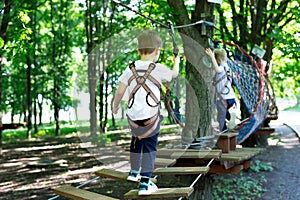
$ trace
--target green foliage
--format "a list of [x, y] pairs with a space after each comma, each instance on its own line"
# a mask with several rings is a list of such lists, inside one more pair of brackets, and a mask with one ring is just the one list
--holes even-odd
[[214, 199], [230, 200], [234, 199], [235, 200], [244, 200], [259, 199], [263, 196], [262, 195], [265, 190], [263, 185], [267, 182], [266, 177], [262, 175], [257, 178], [242, 173], [239, 175], [234, 175], [218, 176], [214, 177], [213, 193]]
[[270, 163], [266, 163], [262, 162], [259, 160], [255, 160], [254, 164], [251, 165], [250, 168], [252, 170], [255, 172], [268, 171], [272, 171], [273, 169], [272, 165]]
[[91, 139], [92, 144], [99, 146], [99, 147], [104, 146], [106, 146], [104, 145], [111, 142], [111, 138], [108, 137], [107, 134], [103, 133], [95, 133], [97, 134], [92, 134]]
[[[98, 120], [102, 122], [107, 119], [104, 125], [109, 131], [114, 128], [109, 118], [111, 99], [117, 85], [117, 79], [130, 61], [137, 60], [139, 57], [136, 51], [136, 38], [140, 31], [146, 28], [155, 29], [163, 37], [163, 47], [159, 62], [172, 66], [172, 42], [167, 29], [140, 16], [108, 0], [102, 1], [91, 0], [92, 7], [88, 10], [86, 2], [82, 1], [70, 0], [66, 1], [14, 1], [9, 14], [9, 22], [5, 41], [0, 37], [0, 46], [3, 57], [1, 76], [2, 80], [2, 87], [1, 112], [10, 113], [14, 117], [19, 116], [23, 120], [28, 114], [28, 78], [31, 85], [31, 102], [37, 102], [40, 95], [42, 101], [41, 106], [37, 108], [37, 114], [45, 110], [45, 106], [50, 107], [51, 113], [56, 105], [61, 110], [67, 110], [72, 107], [76, 108], [81, 104], [72, 90], [88, 92], [88, 48], [96, 49], [99, 54], [96, 76], [98, 82], [97, 91], [97, 111], [103, 115], [103, 119]], [[232, 6], [227, 0], [215, 9], [223, 12], [224, 16], [219, 18], [221, 28], [215, 30], [217, 34], [225, 40], [238, 39], [247, 36], [249, 40], [244, 40], [248, 48], [254, 43], [249, 39], [258, 40], [262, 44], [266, 44], [267, 39], [274, 41], [273, 72], [271, 79], [277, 96], [288, 97], [299, 94], [300, 75], [299, 54], [299, 1], [288, 1], [285, 16], [280, 8], [281, 2], [276, 0], [273, 8], [270, 1], [265, 1], [266, 7], [259, 10], [257, 6], [242, 5], [236, 1]], [[172, 15], [174, 11], [169, 8], [167, 1], [154, 1], [150, 0], [138, 1], [123, 0], [122, 2], [152, 19], [165, 23], [169, 21], [176, 23]], [[251, 33], [259, 23], [247, 23], [249, 26], [241, 26], [240, 22], [234, 24], [233, 20], [237, 18], [250, 20], [253, 7], [264, 14], [260, 21], [273, 29], [262, 29], [256, 37], [252, 37]], [[86, 31], [89, 27], [92, 32], [91, 39], [93, 43], [92, 47], [87, 46], [87, 36]], [[192, 15], [196, 4], [186, 1], [188, 14]], [[176, 41], [182, 47], [180, 35], [176, 33]], [[185, 77], [185, 69], [182, 65], [180, 73]], [[243, 27], [247, 30], [245, 35], [241, 35]], [[91, 14], [91, 20], [87, 20], [87, 14]], [[41, 136], [49, 133], [37, 132]], [[278, 23], [273, 20], [282, 17]], [[184, 97], [184, 89], [179, 96]], [[223, 24], [221, 19], [225, 19], [227, 23]], [[232, 12], [241, 10], [240, 14]], [[4, 8], [4, 1], [0, 5]], [[31, 67], [29, 76], [29, 65]]]

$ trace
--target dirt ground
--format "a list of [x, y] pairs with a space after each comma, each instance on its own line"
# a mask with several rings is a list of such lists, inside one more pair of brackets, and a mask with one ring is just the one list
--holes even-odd
[[[52, 189], [64, 184], [77, 186], [93, 179], [96, 179], [82, 188], [94, 191], [105, 192], [109, 196], [121, 198], [116, 191], [122, 194], [136, 186], [120, 182], [112, 184], [98, 179], [94, 172], [103, 167], [116, 168], [127, 170], [128, 166], [128, 153], [123, 149], [128, 146], [125, 139], [116, 146], [112, 145], [101, 148], [87, 148], [92, 146], [86, 142], [85, 144], [81, 138], [74, 136], [69, 138], [63, 137], [57, 139], [49, 138], [38, 141], [28, 141], [20, 143], [3, 145], [3, 154], [0, 158], [0, 200], [39, 199], [64, 199], [62, 198], [56, 198]], [[269, 172], [261, 172], [267, 179], [265, 186], [266, 191], [263, 195], [262, 199], [267, 200], [291, 200], [300, 199], [300, 175], [299, 171], [300, 161], [300, 148], [299, 141], [294, 131], [283, 123], [286, 123], [300, 133], [300, 112], [283, 111], [279, 115], [279, 119], [270, 123], [271, 127], [275, 128], [276, 130], [269, 140], [269, 145], [264, 152], [254, 158], [271, 164], [274, 169]], [[167, 136], [163, 139], [167, 141], [175, 138]], [[111, 188], [105, 189], [108, 184]], [[159, 141], [163, 145], [164, 141]]]

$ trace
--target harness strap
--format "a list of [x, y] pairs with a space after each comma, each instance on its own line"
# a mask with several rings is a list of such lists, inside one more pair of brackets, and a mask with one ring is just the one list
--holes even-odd
[[[150, 75], [150, 74], [156, 66], [154, 63], [150, 63], [149, 67], [148, 68], [143, 76], [139, 76], [135, 67], [135, 62], [131, 63], [129, 67], [131, 70], [133, 74], [133, 75], [128, 81], [128, 85], [133, 81], [131, 80], [135, 79], [137, 84], [134, 88], [129, 96], [128, 104], [128, 108], [131, 108], [134, 102], [134, 96], [136, 92], [141, 88], [139, 87], [143, 87], [147, 94], [146, 99], [147, 104], [152, 107], [156, 107], [159, 103], [159, 101], [155, 95], [151, 90], [146, 84], [146, 80], [148, 79], [154, 83], [159, 89], [161, 86], [157, 80]], [[148, 96], [149, 96], [155, 101], [156, 105], [151, 105], [148, 101]], [[131, 104], [130, 102], [131, 100]]]
[[226, 82], [220, 91], [221, 92], [216, 91], [217, 94], [219, 98], [223, 100], [222, 96], [221, 95], [224, 90], [226, 87], [228, 83], [229, 81], [230, 83], [230, 76], [225, 68], [224, 66], [224, 68], [225, 74], [220, 78], [218, 80], [214, 81], [213, 85], [215, 86], [219, 83], [224, 79], [227, 78], [227, 81]]

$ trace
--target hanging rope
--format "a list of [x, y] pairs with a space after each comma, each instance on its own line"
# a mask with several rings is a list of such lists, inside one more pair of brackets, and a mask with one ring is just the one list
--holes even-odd
[[[124, 7], [140, 16], [146, 18], [148, 20], [152, 21], [152, 22], [160, 25], [166, 28], [169, 28], [169, 25], [163, 23], [159, 21], [153, 19], [144, 15], [141, 13], [137, 11], [117, 0], [112, 0], [116, 3], [122, 6], [123, 7]], [[199, 20], [199, 21], [192, 23], [184, 25], [176, 26], [173, 27], [177, 29], [181, 28], [185, 28], [201, 24], [203, 24], [207, 26], [210, 26], [216, 28], [215, 24], [212, 22], [205, 21], [203, 20]]]

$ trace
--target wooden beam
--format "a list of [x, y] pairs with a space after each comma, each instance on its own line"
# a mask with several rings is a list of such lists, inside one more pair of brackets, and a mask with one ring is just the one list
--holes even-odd
[[168, 168], [158, 168], [153, 171], [153, 175], [172, 175], [177, 174], [177, 175], [194, 174], [205, 174], [209, 171], [209, 167], [170, 167]]
[[[127, 180], [128, 174], [128, 172], [123, 172], [115, 170], [103, 168], [104, 169], [101, 169], [95, 172], [96, 175], [99, 176], [107, 178], [110, 178], [116, 180], [122, 181], [135, 183], [136, 182], [129, 181]], [[157, 180], [153, 178], [151, 178], [151, 181], [155, 183], [157, 182]]]
[[5, 124], [1, 124], [0, 122], [0, 130], [12, 129], [16, 129], [21, 127], [25, 127], [26, 125], [26, 123], [17, 123]]
[[222, 174], [239, 174], [242, 169], [243, 169], [243, 165], [236, 165], [228, 169], [227, 169], [222, 165], [212, 165], [210, 168], [209, 173]]
[[262, 127], [258, 129], [255, 133], [256, 134], [271, 134], [275, 132], [275, 129], [270, 127]]
[[258, 154], [265, 149], [261, 148], [238, 148], [234, 151], [230, 151], [229, 153], [223, 153], [220, 158], [219, 160], [222, 161], [229, 161], [240, 162], [246, 160], [248, 160]]
[[150, 195], [142, 196], [143, 195], [138, 195], [138, 191], [137, 189], [133, 190], [131, 190], [124, 195], [124, 199], [139, 199], [148, 198], [146, 199], [155, 198], [163, 198], [182, 197], [188, 197], [192, 194], [193, 190], [193, 188], [187, 187], [184, 187], [180, 188], [160, 188], [155, 192]]
[[76, 200], [116, 200], [118, 199], [114, 198], [91, 192], [86, 190], [81, 189], [66, 185], [59, 187], [54, 189], [54, 192], [59, 195], [70, 198]]
[[159, 158], [158, 159], [158, 156], [155, 160], [155, 167], [161, 167], [172, 166], [176, 163], [176, 159]]
[[200, 156], [200, 157], [204, 157], [202, 156], [200, 155], [204, 155], [205, 159], [208, 155], [209, 158], [216, 158], [220, 157], [221, 151], [222, 150], [209, 150], [185, 149], [159, 149], [157, 152], [157, 157], [164, 158], [173, 158], [174, 155], [179, 155], [186, 152], [190, 152], [196, 154], [197, 154], [197, 159]]

